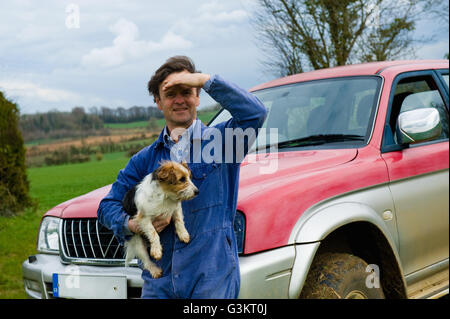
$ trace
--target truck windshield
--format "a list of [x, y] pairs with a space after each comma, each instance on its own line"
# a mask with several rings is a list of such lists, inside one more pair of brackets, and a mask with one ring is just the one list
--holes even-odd
[[[262, 130], [252, 149], [259, 149], [275, 144], [283, 148], [289, 147], [294, 148], [317, 145], [328, 148], [336, 147], [341, 148], [360, 147], [366, 143], [370, 137], [382, 79], [377, 76], [359, 76], [353, 77], [337, 78], [298, 83], [271, 88], [253, 92], [264, 104], [268, 110], [268, 114]], [[231, 118], [231, 114], [223, 108], [208, 126], [213, 126]]]

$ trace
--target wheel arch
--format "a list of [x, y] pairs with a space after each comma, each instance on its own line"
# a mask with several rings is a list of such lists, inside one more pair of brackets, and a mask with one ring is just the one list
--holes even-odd
[[366, 260], [367, 264], [376, 264], [380, 270], [380, 279], [386, 298], [406, 298], [406, 286], [397, 249], [396, 238], [388, 228], [386, 223], [378, 213], [368, 206], [358, 202], [341, 202], [336, 204], [328, 205], [309, 210], [299, 220], [291, 235], [292, 244], [296, 245], [296, 256], [292, 270], [292, 274], [289, 289], [289, 298], [298, 298], [300, 294], [315, 256], [326, 251], [347, 252]]

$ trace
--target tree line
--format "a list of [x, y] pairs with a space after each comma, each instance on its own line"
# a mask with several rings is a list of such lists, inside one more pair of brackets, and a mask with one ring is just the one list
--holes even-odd
[[114, 109], [102, 106], [103, 107], [93, 107], [89, 108], [89, 113], [93, 115], [97, 115], [104, 123], [127, 123], [139, 121], [145, 121], [151, 118], [156, 118], [158, 119], [163, 118], [163, 114], [157, 107], [153, 106], [144, 107], [142, 106], [133, 106], [129, 108], [118, 107]]
[[146, 121], [152, 118], [163, 118], [162, 112], [155, 107], [134, 106], [128, 109], [121, 107], [114, 109], [102, 106], [103, 107], [90, 107], [87, 113], [83, 107], [75, 107], [69, 112], [62, 112], [54, 110], [45, 113], [29, 114], [21, 115], [19, 121], [20, 127], [23, 137], [26, 142], [47, 138], [81, 137], [97, 135], [104, 135], [108, 133], [108, 129], [104, 128], [104, 123], [127, 123], [139, 121]]

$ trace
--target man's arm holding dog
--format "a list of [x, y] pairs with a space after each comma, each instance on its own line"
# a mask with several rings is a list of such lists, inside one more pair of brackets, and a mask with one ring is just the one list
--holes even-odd
[[[161, 218], [156, 218], [152, 223], [157, 232], [160, 233], [164, 228], [170, 224], [171, 219], [170, 217], [165, 219]], [[135, 220], [130, 218], [129, 220], [128, 218], [128, 229], [133, 233], [142, 233], [142, 232], [137, 224]]]
[[[116, 236], [122, 244], [131, 234], [127, 231], [134, 233], [141, 233], [135, 222], [129, 216], [124, 210], [122, 204], [122, 200], [128, 190], [141, 181], [143, 177], [143, 173], [139, 172], [134, 163], [135, 160], [140, 160], [135, 157], [132, 157], [126, 166], [126, 168], [120, 171], [115, 182], [114, 182], [110, 191], [105, 198], [101, 201], [97, 212], [98, 218], [100, 223], [113, 231], [115, 236]], [[156, 230], [160, 232], [170, 223], [170, 219], [156, 219], [153, 223]]]

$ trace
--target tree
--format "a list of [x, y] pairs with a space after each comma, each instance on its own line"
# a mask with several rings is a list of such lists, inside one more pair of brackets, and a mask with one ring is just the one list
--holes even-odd
[[151, 117], [148, 121], [148, 122], [147, 126], [148, 130], [153, 131], [158, 131], [162, 129], [158, 123], [156, 118], [155, 117]]
[[424, 0], [424, 4], [423, 11], [427, 11], [429, 17], [434, 19], [438, 19], [443, 23], [443, 27], [447, 26], [446, 27], [447, 32], [448, 31], [449, 25], [449, 1], [443, 0]]
[[281, 76], [302, 72], [307, 69], [318, 69], [358, 62], [392, 59], [400, 57], [404, 52], [410, 52], [410, 47], [413, 43], [409, 34], [415, 29], [415, 20], [418, 16], [418, 7], [422, 2], [432, 0], [405, 0], [399, 1], [387, 0], [258, 0], [260, 5], [254, 16], [253, 23], [259, 35], [258, 39], [268, 58], [267, 67]]
[[391, 60], [414, 55], [413, 44], [424, 41], [425, 40], [413, 39], [412, 33], [415, 29], [415, 25], [423, 13], [417, 10], [420, 5], [425, 5], [416, 0], [405, 0], [401, 1], [395, 0], [385, 0], [374, 6], [373, 14], [369, 24], [367, 26], [367, 31], [363, 33], [358, 44], [358, 55], [359, 61], [364, 62]]
[[[425, 0], [424, 11], [429, 13], [428, 14], [429, 19], [436, 19], [442, 23], [440, 26], [440, 32], [448, 37], [449, 33], [449, 1], [447, 0], [441, 1], [443, 0]], [[445, 59], [449, 59], [449, 51], [442, 57]]]
[[259, 29], [259, 35], [258, 40], [264, 49], [269, 48], [269, 50], [263, 50], [266, 54], [265, 64], [267, 70], [277, 70], [280, 76], [284, 76], [303, 72], [302, 61], [302, 46], [298, 46], [297, 35], [294, 28], [287, 23], [289, 19], [269, 1], [260, 1], [264, 10], [258, 11], [253, 22], [257, 29]]
[[16, 104], [8, 101], [0, 91], [0, 216], [9, 216], [23, 209], [31, 204], [31, 200], [28, 194], [29, 189], [29, 185], [26, 174], [25, 159], [25, 150], [23, 140], [18, 125], [19, 112]]

